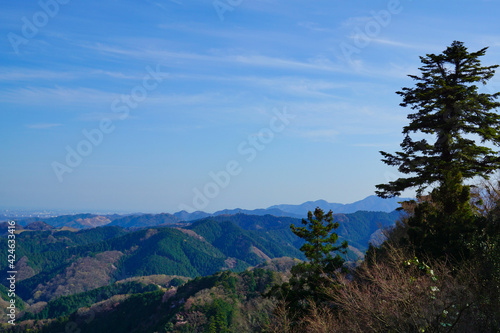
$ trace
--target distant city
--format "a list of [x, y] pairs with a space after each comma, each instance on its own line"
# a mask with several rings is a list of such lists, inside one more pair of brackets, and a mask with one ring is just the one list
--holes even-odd
[[[6, 221], [10, 219], [29, 218], [35, 217], [40, 218], [47, 218], [60, 216], [65, 215], [70, 215], [79, 214], [83, 211], [71, 210], [57, 210], [39, 209], [17, 208], [0, 208], [0, 222]], [[98, 215], [119, 214], [130, 214], [130, 212], [104, 211], [85, 211], [85, 213], [90, 213]]]

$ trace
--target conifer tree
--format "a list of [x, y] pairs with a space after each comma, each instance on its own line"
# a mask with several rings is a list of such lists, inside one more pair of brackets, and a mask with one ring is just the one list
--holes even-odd
[[[417, 111], [407, 116], [411, 123], [403, 128], [404, 139], [401, 145], [402, 151], [392, 154], [381, 151], [384, 163], [397, 167], [400, 172], [412, 176], [397, 179], [386, 184], [377, 185], [377, 194], [382, 197], [390, 197], [399, 195], [406, 189], [416, 187], [419, 195], [427, 186], [437, 183], [442, 186], [450, 172], [461, 175], [465, 180], [478, 176], [487, 176], [500, 167], [500, 158], [497, 151], [484, 145], [478, 145], [477, 141], [500, 146], [500, 115], [493, 110], [500, 105], [496, 100], [500, 93], [489, 94], [480, 92], [477, 83], [486, 84], [493, 76], [498, 65], [490, 66], [481, 66], [480, 57], [484, 56], [487, 48], [474, 52], [469, 52], [462, 42], [454, 41], [441, 55], [429, 54], [420, 58], [423, 65], [420, 69], [422, 76], [408, 75], [417, 82], [415, 87], [403, 89], [396, 93], [403, 97], [403, 101], [400, 105]], [[434, 136], [434, 143], [430, 142], [426, 139], [415, 140], [410, 136], [415, 133]]]
[[295, 265], [291, 270], [292, 275], [290, 281], [271, 291], [271, 294], [283, 299], [287, 305], [291, 316], [295, 320], [308, 313], [312, 301], [318, 305], [328, 300], [328, 298], [325, 294], [325, 288], [330, 285], [335, 278], [335, 273], [344, 265], [344, 260], [339, 253], [345, 254], [348, 246], [347, 240], [336, 246], [339, 237], [335, 232], [339, 225], [337, 222], [333, 222], [333, 214], [331, 210], [326, 214], [320, 208], [316, 208], [314, 214], [309, 210], [307, 219], [302, 219], [303, 226], [296, 226], [293, 224], [290, 226], [293, 233], [306, 241], [300, 249], [306, 257], [308, 261]]
[[[474, 230], [474, 218], [470, 200], [470, 188], [464, 181], [479, 176], [486, 178], [500, 167], [500, 154], [491, 146], [500, 146], [500, 115], [494, 111], [500, 104], [496, 100], [500, 93], [491, 94], [479, 91], [478, 83], [485, 85], [493, 76], [498, 65], [488, 66], [481, 66], [480, 57], [485, 55], [487, 47], [475, 52], [469, 52], [462, 42], [454, 41], [442, 54], [428, 54], [424, 57], [420, 57], [423, 66], [419, 68], [421, 75], [408, 75], [416, 81], [415, 87], [405, 88], [396, 93], [404, 97], [401, 106], [410, 108], [416, 112], [408, 114], [410, 123], [403, 128], [404, 139], [401, 144], [402, 151], [392, 154], [381, 151], [384, 163], [397, 167], [401, 173], [408, 175], [385, 184], [377, 185], [377, 195], [385, 198], [400, 195], [402, 191], [411, 188], [416, 188], [419, 197], [428, 186], [435, 186], [430, 195], [430, 202], [426, 200], [415, 209], [415, 214], [408, 220], [410, 240], [418, 250], [437, 256], [444, 255], [463, 256], [467, 235]], [[418, 141], [411, 137], [416, 134], [422, 136]]]

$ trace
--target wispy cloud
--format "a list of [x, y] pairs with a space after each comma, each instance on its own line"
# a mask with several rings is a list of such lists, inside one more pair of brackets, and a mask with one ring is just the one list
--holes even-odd
[[313, 22], [299, 22], [298, 25], [312, 31], [319, 32], [324, 32], [331, 33], [336, 32], [332, 29], [330, 29], [322, 27], [317, 23]]
[[78, 70], [72, 71], [58, 71], [36, 70], [24, 68], [12, 68], [4, 67], [0, 69], [0, 81], [28, 81], [32, 82], [36, 80], [55, 80], [64, 81], [75, 80], [85, 78], [95, 78], [96, 76], [123, 79], [135, 79], [139, 80], [142, 79], [143, 75], [136, 75], [126, 74], [122, 72], [88, 68], [78, 68]]
[[257, 54], [251, 55], [239, 53], [234, 53], [234, 51], [224, 50], [215, 50], [212, 54], [208, 54], [189, 52], [178, 52], [154, 49], [138, 49], [126, 48], [101, 44], [87, 45], [84, 46], [105, 53], [134, 58], [151, 60], [156, 62], [165, 64], [172, 60], [193, 61], [197, 62], [197, 66], [205, 66], [202, 64], [207, 62], [224, 64], [226, 66], [230, 63], [251, 66], [271, 68], [277, 68], [299, 70], [330, 71], [331, 72], [346, 72], [344, 67], [334, 63], [326, 58], [312, 58], [305, 61], [291, 58], [275, 57]]
[[[54, 105], [63, 112], [69, 110], [74, 113], [79, 121], [97, 121], [104, 118], [115, 120], [122, 119], [122, 114], [113, 112], [112, 103], [118, 99], [120, 107], [126, 105], [121, 98], [129, 92], [124, 91], [116, 92], [82, 88], [69, 88], [65, 87], [49, 88], [37, 88], [29, 87], [8, 90], [0, 93], [0, 99], [5, 104], [10, 103], [25, 106], [35, 106], [39, 108], [55, 110]], [[174, 114], [178, 113], [181, 109], [191, 113], [201, 112], [199, 117], [204, 117], [207, 109], [213, 110], [210, 114], [212, 118], [217, 112], [223, 114], [228, 107], [234, 110], [235, 106], [247, 101], [246, 97], [239, 94], [225, 94], [217, 92], [204, 92], [178, 93], [154, 91], [142, 102], [137, 105], [141, 112], [132, 108], [128, 119], [134, 119], [142, 115], [145, 109], [154, 114], [163, 114], [167, 113]]]
[[340, 23], [340, 26], [345, 29], [352, 29], [356, 27], [359, 27], [363, 25], [372, 20], [373, 20], [373, 17], [369, 16], [352, 16], [345, 20]]
[[389, 46], [409, 49], [420, 50], [429, 50], [438, 49], [438, 50], [443, 46], [439, 45], [427, 43], [413, 42], [412, 43], [397, 41], [399, 40], [393, 40], [385, 38], [371, 38], [370, 41], [377, 44], [385, 45]]
[[41, 80], [52, 80], [56, 79], [61, 80], [68, 80], [73, 79], [77, 76], [73, 73], [69, 72], [63, 72], [40, 70], [27, 69], [21, 68], [17, 69], [2, 67], [4, 68], [0, 68], [0, 80], [5, 81], [27, 81], [40, 79]]
[[311, 61], [304, 62], [291, 59], [273, 57], [258, 55], [250, 56], [244, 55], [228, 56], [227, 59], [243, 64], [255, 66], [269, 67], [282, 68], [286, 68], [300, 70], [307, 70], [326, 71], [337, 72], [344, 71], [343, 67], [333, 64], [334, 63], [319, 62], [314, 59]]
[[36, 123], [34, 124], [27, 124], [26, 127], [32, 129], [47, 129], [55, 127], [63, 126], [62, 124], [58, 123]]
[[95, 75], [107, 76], [108, 77], [120, 79], [135, 80], [139, 80], [144, 76], [136, 75], [129, 75], [125, 74], [122, 72], [117, 72], [102, 70], [100, 69], [90, 70], [90, 74]]
[[310, 140], [313, 141], [322, 141], [333, 142], [339, 134], [339, 132], [335, 130], [331, 129], [316, 129], [314, 130], [309, 130], [303, 131], [298, 133], [299, 136]]
[[[160, 8], [166, 11], [170, 10], [169, 9], [167, 6], [159, 1], [155, 1], [147, 0], [147, 1], [155, 6]], [[183, 3], [181, 1], [177, 0], [169, 0], [169, 1], [179, 5], [182, 5]]]
[[392, 46], [399, 47], [408, 48], [412, 48], [421, 49], [418, 45], [414, 44], [404, 43], [387, 39], [377, 38], [371, 38], [370, 41], [374, 43]]
[[394, 146], [394, 143], [386, 143], [382, 144], [378, 143], [358, 143], [354, 144], [350, 144], [349, 146], [356, 147], [383, 147]]
[[68, 105], [86, 105], [98, 103], [109, 103], [118, 96], [118, 93], [113, 93], [87, 88], [77, 88], [57, 87], [53, 88], [35, 87], [22, 88], [10, 89], [0, 92], [0, 98], [3, 102], [16, 104], [29, 105], [54, 105], [55, 101], [57, 101], [57, 105], [63, 104]]

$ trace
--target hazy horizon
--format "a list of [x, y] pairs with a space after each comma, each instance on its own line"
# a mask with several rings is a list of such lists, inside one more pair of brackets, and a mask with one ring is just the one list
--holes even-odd
[[[112, 209], [106, 210], [78, 208], [68, 208], [64, 209], [60, 208], [40, 207], [24, 207], [20, 206], [16, 207], [12, 207], [0, 206], [0, 213], [5, 212], [6, 210], [32, 212], [48, 212], [55, 213], [59, 212], [63, 214], [68, 213], [82, 214], [86, 213], [121, 214], [132, 214], [136, 213], [151, 214], [156, 214], [165, 213], [172, 214], [180, 212], [182, 210], [172, 211], [161, 210], [155, 211], [114, 210]], [[219, 210], [210, 211], [208, 210], [203, 210], [201, 211], [210, 214], [225, 210], [239, 210], [237, 209], [245, 210], [268, 209], [274, 206], [283, 205], [300, 205], [308, 202], [327, 201], [322, 199], [317, 199], [315, 200], [309, 200], [297, 203], [276, 203], [272, 205], [264, 207], [252, 208], [251, 209], [243, 207], [229, 207]], [[366, 199], [370, 196], [351, 202], [340, 203], [342, 202], [327, 202], [330, 204], [336, 204], [349, 205]], [[190, 211], [187, 213], [192, 213], [195, 211]], [[402, 197], [399, 199], [408, 199]]]

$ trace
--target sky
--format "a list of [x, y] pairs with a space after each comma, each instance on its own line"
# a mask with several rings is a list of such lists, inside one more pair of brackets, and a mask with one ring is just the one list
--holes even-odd
[[[243, 208], [250, 209], [322, 199], [345, 204], [374, 194], [375, 185], [398, 178], [397, 170], [382, 163], [379, 151], [396, 152], [403, 138], [401, 132], [410, 110], [400, 107], [401, 98], [394, 92], [414, 84], [407, 74], [418, 74], [419, 56], [441, 52], [455, 40], [463, 41], [471, 52], [489, 46], [483, 65], [500, 64], [500, 1], [323, 0], [311, 1], [287, 0], [114, 0], [86, 1], [70, 0], [0, 1], [0, 208], [68, 209], [81, 211], [166, 212]], [[493, 93], [500, 90], [500, 74], [484, 88]]]

